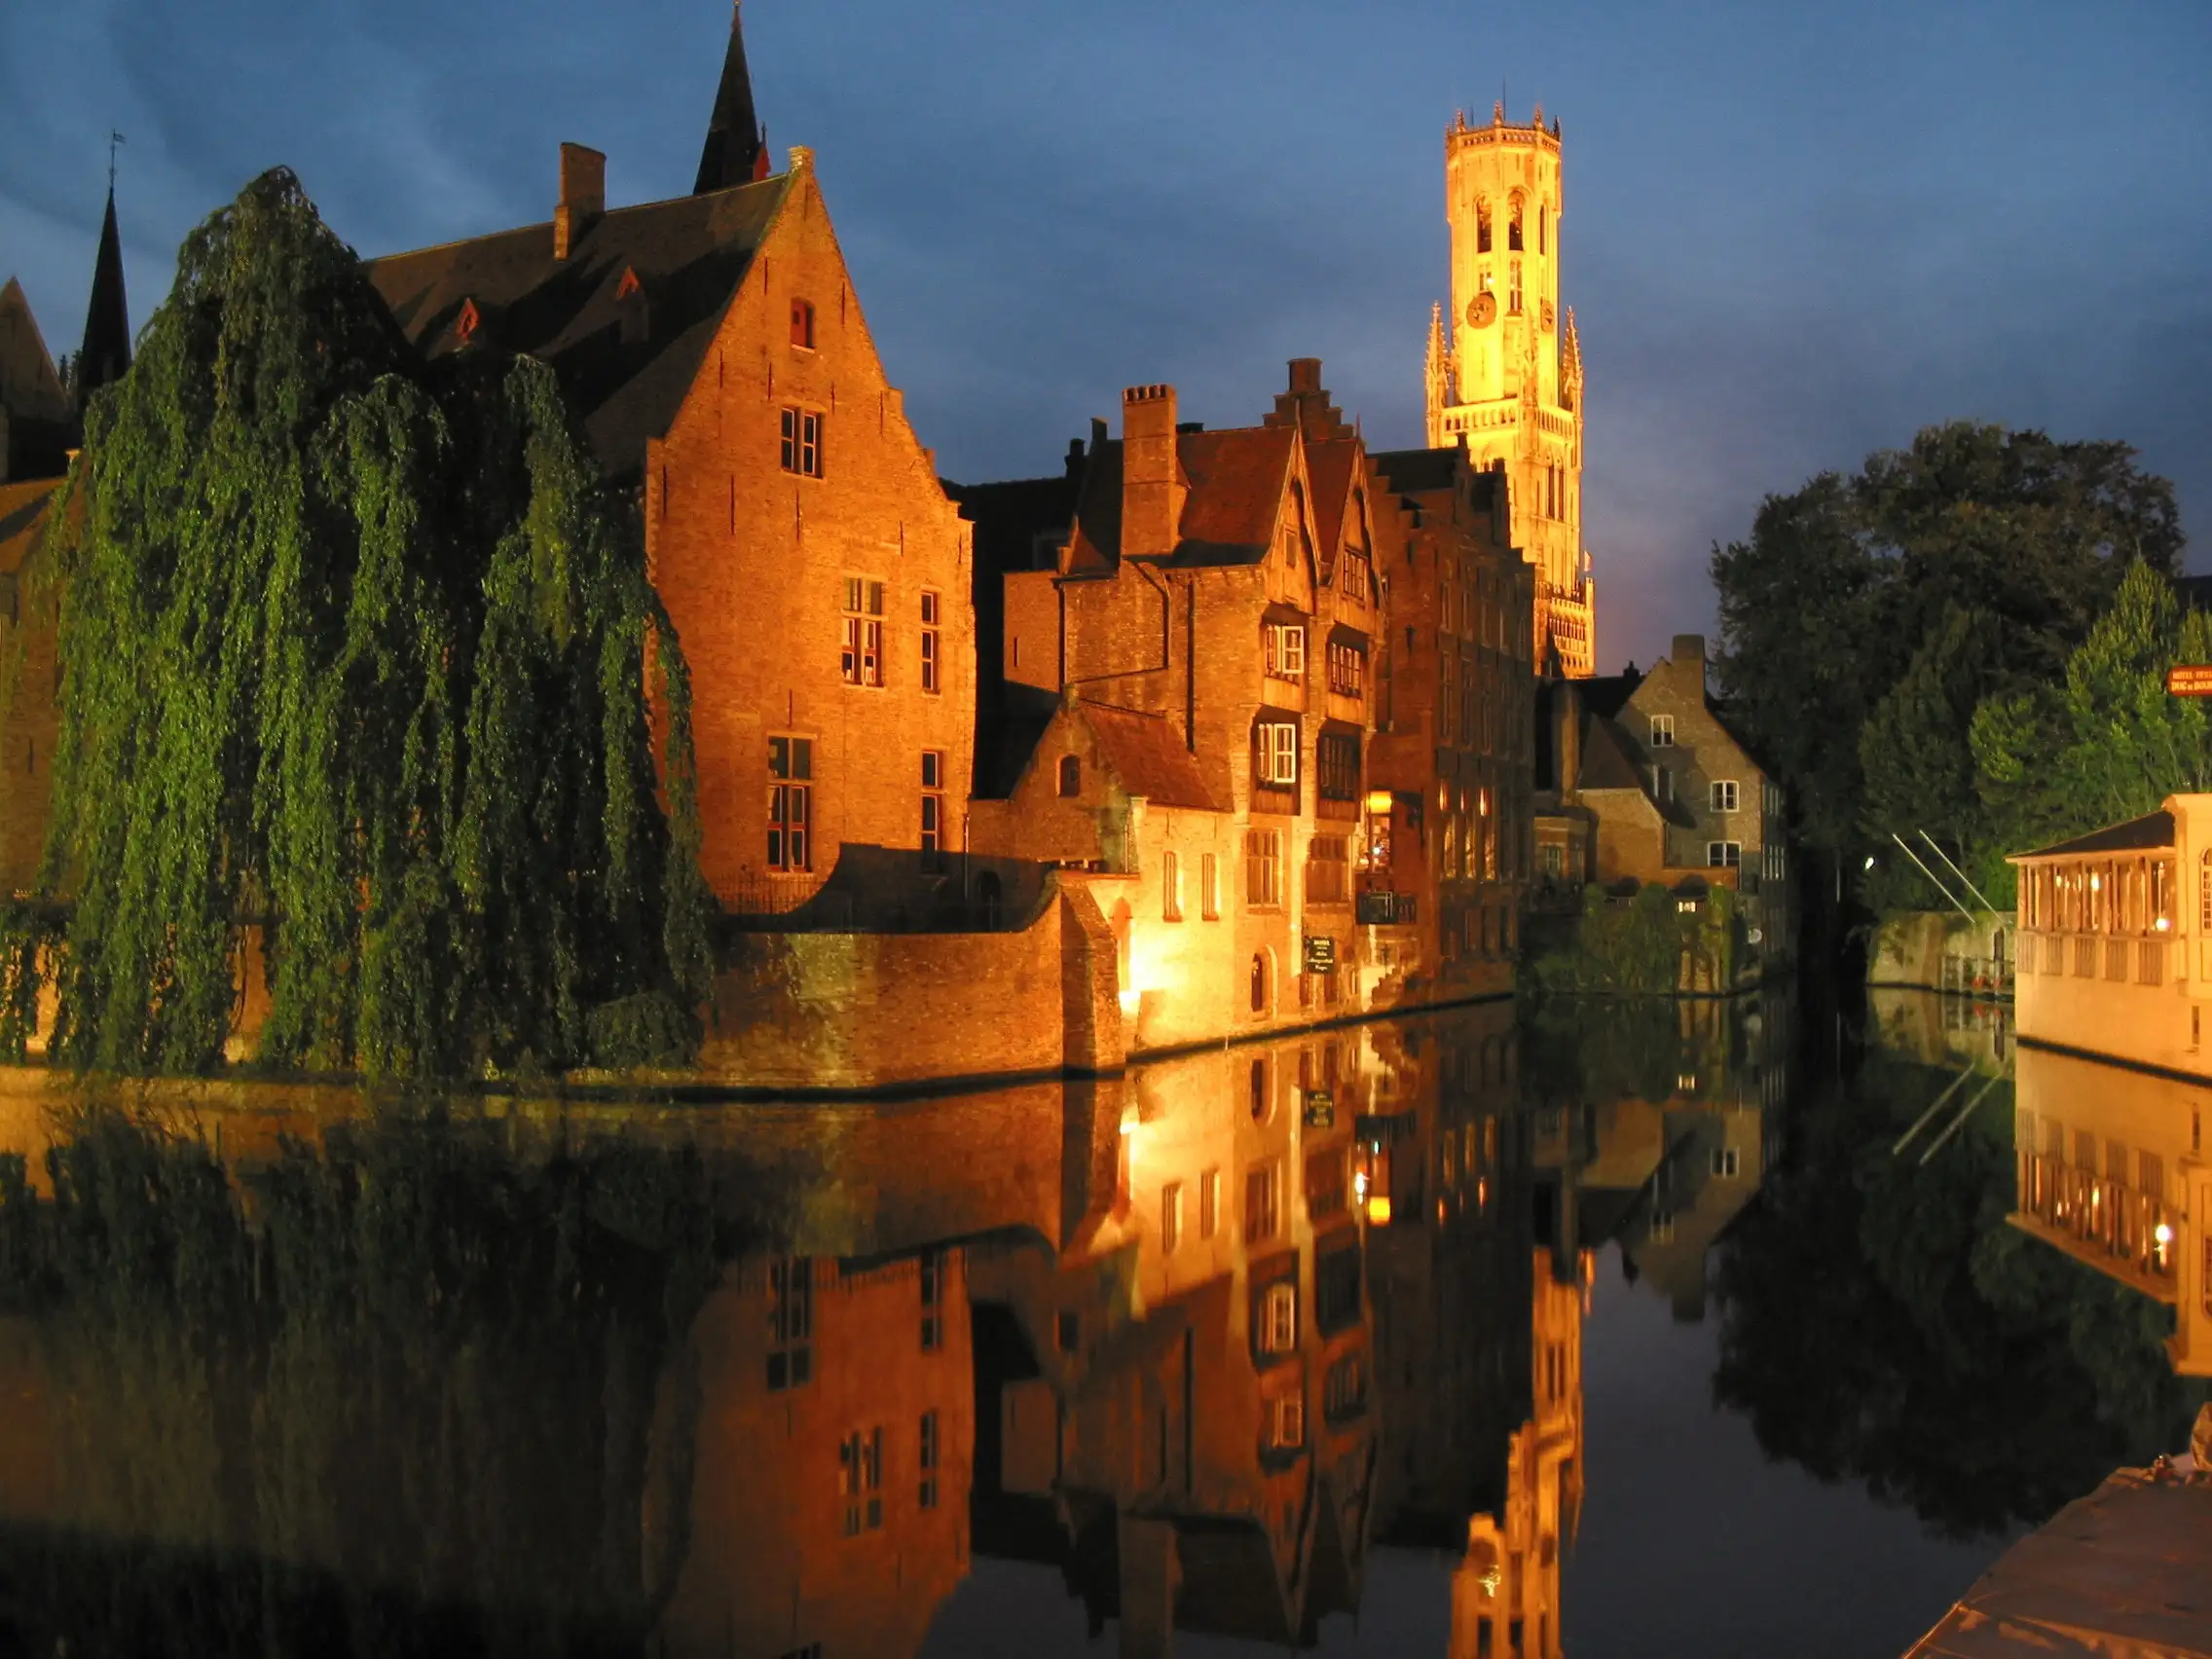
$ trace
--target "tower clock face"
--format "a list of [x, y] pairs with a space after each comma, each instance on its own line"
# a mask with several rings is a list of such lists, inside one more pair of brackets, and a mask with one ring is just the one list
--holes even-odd
[[1478, 328], [1487, 326], [1494, 319], [1496, 313], [1495, 295], [1488, 290], [1475, 296], [1466, 309], [1466, 317], [1469, 325]]

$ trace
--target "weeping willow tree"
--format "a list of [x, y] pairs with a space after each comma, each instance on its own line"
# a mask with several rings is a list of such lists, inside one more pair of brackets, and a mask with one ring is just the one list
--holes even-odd
[[603, 485], [547, 367], [481, 346], [424, 363], [289, 171], [259, 177], [182, 244], [174, 288], [142, 336], [131, 373], [92, 404], [84, 448], [42, 553], [58, 608], [64, 708], [41, 893], [63, 918], [44, 940], [18, 918], [8, 942], [9, 1044], [21, 1051], [23, 988], [40, 959], [52, 963], [60, 1006], [51, 1051], [75, 1065], [123, 1072], [200, 1072], [220, 1063], [256, 927], [270, 1002], [257, 1052], [270, 1065], [449, 1077], [679, 1057], [709, 972], [685, 673], [674, 630], [644, 573], [633, 506]]

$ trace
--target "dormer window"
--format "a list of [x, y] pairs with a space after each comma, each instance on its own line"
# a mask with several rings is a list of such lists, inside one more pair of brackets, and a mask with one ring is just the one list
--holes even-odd
[[1675, 745], [1675, 718], [1671, 715], [1652, 715], [1649, 719], [1649, 746], [1653, 748], [1670, 747]]
[[1303, 624], [1270, 624], [1265, 629], [1266, 672], [1272, 677], [1294, 681], [1302, 680], [1305, 672], [1306, 630]]
[[794, 349], [811, 350], [815, 349], [815, 308], [809, 301], [793, 299], [791, 305], [791, 344]]

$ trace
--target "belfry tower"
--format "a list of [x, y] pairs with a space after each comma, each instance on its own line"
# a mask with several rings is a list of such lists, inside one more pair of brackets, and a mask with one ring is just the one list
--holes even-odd
[[1432, 312], [1426, 361], [1427, 440], [1431, 448], [1464, 443], [1476, 466], [1500, 466], [1508, 473], [1512, 541], [1535, 569], [1535, 648], [1538, 665], [1577, 679], [1596, 673], [1594, 581], [1581, 540], [1582, 371], [1572, 313], [1560, 306], [1561, 137], [1557, 121], [1546, 129], [1540, 105], [1529, 127], [1508, 124], [1500, 102], [1487, 127], [1470, 127], [1461, 111], [1446, 133], [1447, 218], [1451, 233], [1451, 308]]

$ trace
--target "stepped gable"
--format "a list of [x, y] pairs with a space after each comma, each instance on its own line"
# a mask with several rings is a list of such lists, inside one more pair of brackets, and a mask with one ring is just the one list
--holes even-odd
[[[790, 173], [757, 183], [607, 211], [585, 221], [560, 258], [551, 222], [371, 260], [367, 274], [412, 343], [428, 355], [482, 346], [539, 357], [552, 365], [608, 478], [628, 481], [641, 475], [647, 439], [665, 434], [699, 375], [708, 346], [789, 193]], [[456, 330], [464, 307], [474, 309], [477, 326]]]

